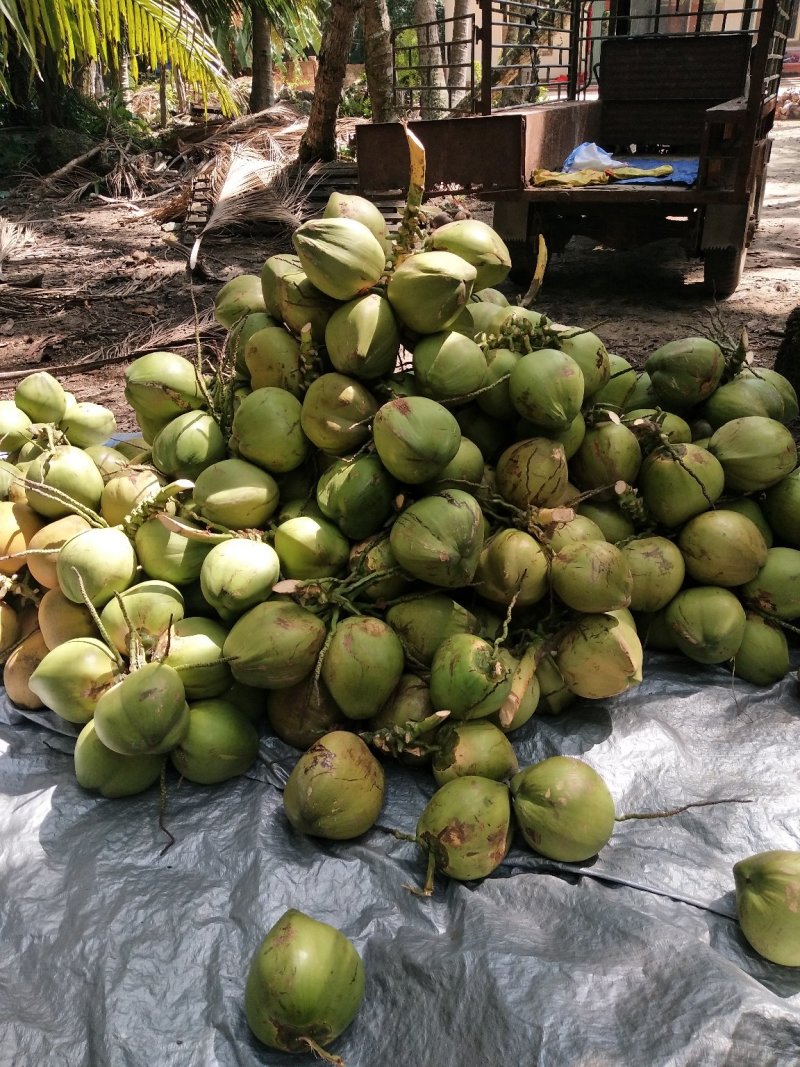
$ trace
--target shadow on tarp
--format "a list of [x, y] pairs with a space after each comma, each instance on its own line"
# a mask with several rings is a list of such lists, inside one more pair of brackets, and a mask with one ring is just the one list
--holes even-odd
[[740, 858], [770, 848], [800, 849], [800, 755], [796, 682], [792, 677], [766, 691], [731, 681], [728, 673], [664, 655], [649, 657], [644, 684], [615, 700], [579, 703], [559, 717], [538, 716], [513, 738], [522, 767], [557, 752], [582, 756], [605, 777], [620, 815], [648, 815], [619, 822], [610, 843], [590, 864], [556, 864], [516, 844], [497, 874], [479, 883], [438, 882], [430, 900], [413, 895], [405, 886], [422, 884], [426, 862], [414, 843], [397, 839], [390, 831], [412, 832], [434, 785], [425, 772], [387, 765], [387, 800], [378, 825], [355, 842], [323, 842], [296, 833], [284, 817], [280, 789], [298, 754], [273, 737], [262, 738], [259, 761], [250, 774], [217, 787], [197, 787], [170, 775], [164, 820], [176, 842], [165, 852], [157, 789], [123, 801], [104, 800], [81, 790], [73, 778], [69, 735], [0, 710], [0, 862], [4, 891], [0, 905], [4, 950], [0, 958], [0, 1064], [151, 1067], [286, 1067], [315, 1061], [263, 1048], [249, 1034], [241, 1007], [248, 962], [264, 933], [291, 906], [338, 927], [355, 942], [365, 961], [368, 988], [358, 1019], [332, 1047], [352, 1067], [376, 1067], [390, 1059], [416, 1067], [641, 1067], [705, 1065], [752, 1067], [800, 1064], [800, 969], [779, 968], [759, 958], [745, 942], [734, 918], [732, 866]]

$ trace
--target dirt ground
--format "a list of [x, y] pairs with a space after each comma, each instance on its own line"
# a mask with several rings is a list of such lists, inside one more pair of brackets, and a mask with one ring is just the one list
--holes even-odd
[[[34, 242], [5, 265], [9, 282], [32, 281], [31, 287], [0, 283], [0, 397], [10, 396], [15, 383], [7, 374], [22, 368], [52, 370], [79, 399], [104, 403], [115, 411], [121, 429], [135, 429], [122, 395], [125, 363], [112, 360], [98, 367], [67, 366], [114, 355], [123, 343], [140, 350], [167, 346], [170, 332], [193, 316], [192, 295], [200, 313], [210, 310], [221, 282], [241, 272], [258, 273], [266, 256], [290, 245], [284, 232], [205, 238], [204, 263], [214, 280], [192, 281], [186, 270], [187, 249], [155, 221], [124, 206], [90, 200], [71, 205], [13, 195], [0, 203], [0, 215], [30, 225]], [[564, 254], [552, 257], [537, 307], [561, 322], [595, 328], [610, 349], [637, 364], [664, 341], [696, 333], [712, 304], [701, 288], [702, 266], [688, 263], [678, 248], [665, 241], [630, 253], [606, 251], [583, 239], [572, 241]], [[737, 292], [720, 306], [723, 324], [732, 336], [746, 326], [756, 362], [769, 366], [778, 346], [788, 312], [800, 304], [800, 178], [800, 122], [777, 122], [760, 227], [748, 254], [745, 275]], [[183, 340], [190, 341], [190, 330], [183, 329]]]

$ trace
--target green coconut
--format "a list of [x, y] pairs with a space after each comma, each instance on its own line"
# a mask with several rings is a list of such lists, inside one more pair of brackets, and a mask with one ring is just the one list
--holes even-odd
[[391, 626], [379, 619], [365, 616], [353, 616], [338, 623], [334, 629], [323, 659], [321, 676], [337, 704], [348, 719], [365, 719], [376, 715], [400, 681], [404, 668], [404, 650], [401, 642]]
[[311, 219], [295, 230], [292, 236], [292, 242], [303, 269], [312, 284], [328, 296], [339, 301], [348, 301], [372, 288], [381, 279], [386, 263], [386, 253], [382, 244], [367, 227], [355, 219], [342, 217]]
[[243, 345], [243, 359], [252, 390], [270, 387], [284, 389], [296, 397], [301, 398], [305, 389], [301, 355], [300, 343], [287, 329], [279, 325], [271, 325], [255, 332], [246, 339]]
[[67, 399], [64, 389], [54, 376], [45, 371], [39, 371], [25, 376], [17, 385], [14, 391], [14, 404], [27, 415], [32, 423], [59, 423], [64, 416], [67, 406]]
[[[635, 627], [624, 622], [610, 613], [585, 615], [563, 635], [558, 645], [554, 663], [558, 675], [548, 677], [549, 686], [557, 694], [561, 688], [557, 685], [559, 677], [574, 695], [590, 699], [606, 699], [618, 695], [639, 684], [642, 679], [643, 649]], [[537, 670], [544, 693], [545, 665], [548, 660], [542, 660]], [[553, 699], [549, 694], [544, 699]]]
[[378, 404], [365, 386], [355, 379], [336, 373], [322, 374], [314, 380], [306, 393], [302, 403], [300, 420], [303, 433], [318, 448], [331, 455], [345, 455], [354, 453], [369, 437], [369, 423], [378, 408]]
[[147, 578], [160, 580], [182, 588], [198, 580], [203, 561], [213, 546], [213, 542], [190, 539], [167, 528], [156, 516], [141, 524], [136, 531], [134, 539], [136, 555]]
[[477, 270], [473, 288], [480, 290], [499, 284], [506, 278], [511, 268], [511, 260], [509, 250], [498, 234], [488, 224], [476, 219], [455, 220], [438, 227], [426, 237], [424, 247], [426, 251], [444, 251], [458, 255]]
[[775, 547], [768, 550], [765, 564], [754, 578], [741, 587], [740, 594], [746, 606], [790, 622], [800, 617], [800, 550], [786, 547]]
[[393, 513], [396, 490], [396, 484], [375, 454], [366, 454], [359, 456], [338, 460], [321, 475], [316, 487], [316, 499], [322, 513], [337, 524], [340, 530], [350, 539], [362, 539], [378, 532]]
[[[96, 511], [99, 507], [103, 489], [103, 479], [95, 464], [82, 450], [71, 445], [59, 445], [43, 453], [31, 462], [25, 474], [26, 479], [25, 494], [28, 505], [38, 514], [46, 518], [55, 519], [71, 514], [75, 510], [70, 505], [70, 500]], [[48, 493], [48, 489], [54, 490], [60, 495], [56, 498]]]
[[735, 419], [747, 416], [755, 415], [783, 421], [784, 402], [780, 392], [766, 380], [752, 375], [743, 374], [718, 387], [705, 403], [702, 412], [704, 418], [714, 430]]
[[214, 304], [214, 314], [217, 322], [229, 330], [237, 320], [248, 314], [266, 311], [260, 278], [256, 275], [242, 274], [225, 283], [217, 293]]
[[132, 796], [147, 790], [159, 780], [165, 759], [161, 754], [123, 755], [113, 751], [103, 744], [97, 735], [95, 722], [89, 721], [84, 726], [77, 739], [74, 752], [74, 766], [77, 783], [83, 788], [97, 791], [106, 798], [116, 798]]
[[542, 855], [561, 862], [581, 863], [596, 855], [609, 841], [613, 833], [615, 822], [614, 801], [603, 778], [585, 762], [569, 756], [553, 756], [519, 772], [510, 782], [514, 812], [527, 844]]
[[630, 604], [633, 590], [633, 577], [622, 550], [607, 541], [592, 540], [584, 542], [577, 541], [569, 544], [556, 553], [551, 562], [550, 577], [553, 591], [569, 607], [579, 612], [596, 613], [626, 607]]
[[633, 539], [620, 546], [623, 555], [633, 578], [633, 586], [629, 608], [633, 611], [655, 612], [667, 605], [682, 587], [686, 570], [684, 559], [680, 549], [669, 539], [659, 536], [646, 536]]
[[268, 600], [280, 575], [280, 560], [272, 546], [264, 542], [241, 538], [232, 538], [212, 547], [202, 563], [199, 579], [203, 597], [225, 622], [230, 622], [257, 604]]
[[110, 600], [102, 610], [100, 620], [114, 647], [124, 655], [130, 655], [130, 634], [131, 628], [147, 652], [154, 647], [158, 638], [171, 624], [180, 621], [184, 616], [184, 597], [178, 588], [165, 581], [147, 579], [132, 586]]
[[311, 516], [299, 516], [285, 520], [277, 527], [274, 537], [274, 547], [280, 561], [281, 572], [287, 579], [308, 580], [335, 576], [345, 569], [349, 559], [350, 546], [348, 540], [335, 524], [325, 519], [316, 519]]
[[232, 529], [263, 528], [278, 508], [280, 494], [278, 486], [272, 475], [254, 464], [235, 458], [228, 458], [205, 467], [197, 477], [192, 495], [195, 507], [207, 521]]
[[611, 372], [611, 365], [608, 351], [599, 337], [590, 330], [575, 328], [557, 329], [557, 340], [559, 347], [577, 363], [583, 375], [585, 399], [593, 398], [608, 383]]
[[678, 539], [678, 546], [683, 556], [688, 574], [699, 584], [734, 588], [754, 579], [767, 560], [767, 546], [757, 526], [746, 515], [720, 508], [697, 515], [683, 526]]
[[545, 348], [524, 355], [513, 367], [509, 381], [510, 399], [516, 411], [525, 418], [545, 428], [555, 430], [566, 428], [580, 411], [584, 398], [584, 377], [579, 365], [571, 356], [559, 350]]
[[471, 775], [502, 782], [509, 779], [519, 771], [518, 762], [513, 746], [500, 728], [485, 719], [475, 721], [447, 724], [438, 731], [436, 740], [437, 750], [432, 763], [432, 772], [437, 785], [441, 786], [454, 778]]
[[563, 445], [548, 438], [539, 437], [522, 440], [503, 451], [497, 462], [495, 475], [498, 492], [505, 500], [524, 511], [532, 507], [546, 507], [560, 503], [568, 481], [567, 461]]
[[790, 659], [787, 639], [782, 629], [776, 624], [758, 614], [747, 611], [744, 635], [733, 661], [735, 675], [755, 685], [762, 686], [769, 686], [779, 681], [787, 675], [790, 669]]
[[374, 417], [372, 431], [376, 451], [386, 469], [399, 480], [411, 484], [420, 484], [436, 478], [457, 453], [461, 439], [461, 432], [453, 414], [434, 400], [418, 395], [393, 400], [381, 406]]
[[301, 426], [301, 404], [294, 396], [280, 388], [266, 387], [255, 391], [242, 401], [234, 416], [229, 444], [232, 450], [240, 456], [272, 474], [283, 473], [293, 470], [302, 464], [309, 454], [310, 446]]
[[300, 758], [291, 772], [283, 793], [284, 810], [291, 825], [300, 832], [331, 840], [348, 840], [360, 836], [373, 826], [383, 806], [385, 782], [383, 769], [363, 740], [355, 734], [345, 731], [332, 731], [315, 742]]
[[425, 336], [415, 345], [413, 353], [413, 368], [422, 394], [440, 402], [460, 399], [482, 388], [487, 381], [488, 370], [485, 357], [480, 347], [468, 337], [454, 331], [448, 330]]
[[733, 868], [736, 891], [737, 916], [743, 935], [759, 955], [780, 966], [800, 967], [800, 913], [797, 902], [800, 891], [800, 851], [770, 850], [749, 857], [736, 863]]
[[272, 1048], [293, 1053], [315, 1053], [334, 1063], [342, 1061], [325, 1053], [324, 1048], [338, 1037], [354, 1019], [363, 998], [365, 985], [363, 965], [355, 947], [341, 932], [292, 908], [282, 916], [265, 937], [251, 960], [245, 988], [244, 1008], [248, 1025], [259, 1041]]
[[725, 368], [725, 358], [718, 344], [707, 338], [692, 337], [672, 341], [660, 347], [646, 359], [645, 370], [660, 401], [667, 409], [681, 413], [706, 400], [717, 388]]
[[[417, 823], [416, 836], [418, 844], [425, 852], [436, 871], [453, 879], [467, 881], [487, 877], [504, 861], [509, 849], [513, 832], [509, 790], [505, 784], [477, 776], [461, 776], [447, 782], [439, 788], [428, 803]], [[428, 878], [423, 893], [432, 891], [432, 878]]]
[[746, 617], [744, 608], [734, 594], [728, 590], [713, 586], [700, 586], [681, 590], [665, 610], [665, 621], [673, 632], [678, 649], [691, 659], [704, 664], [721, 663], [735, 656], [744, 637]]
[[390, 303], [385, 296], [375, 292], [354, 299], [336, 310], [328, 321], [325, 332], [325, 343], [329, 358], [336, 371], [355, 378], [368, 380], [389, 375], [394, 369], [400, 346], [400, 338], [397, 322]]
[[455, 634], [445, 639], [436, 650], [431, 666], [430, 686], [432, 703], [436, 710], [449, 710], [452, 718], [460, 720], [481, 718], [499, 710], [510, 693], [514, 665], [509, 656], [499, 652], [487, 641], [473, 634]]
[[711, 508], [721, 495], [726, 483], [726, 476], [722, 466], [716, 456], [693, 442], [655, 448], [645, 459], [641, 467], [638, 487], [647, 510], [655, 521], [669, 527], [678, 527], [696, 515]]
[[289, 688], [306, 679], [313, 671], [327, 635], [325, 623], [310, 611], [290, 601], [274, 599], [257, 605], [240, 617], [232, 627], [223, 646], [223, 657], [229, 662], [234, 679], [255, 688], [276, 689]]
[[284, 743], [305, 751], [317, 740], [332, 731], [346, 729], [347, 720], [322, 681], [311, 676], [290, 687], [277, 690], [259, 691], [264, 695], [267, 718], [271, 729]]
[[476, 269], [459, 256], [447, 251], [425, 251], [406, 257], [391, 274], [387, 288], [387, 296], [399, 320], [409, 329], [422, 334], [437, 333], [450, 327], [469, 298], [477, 275]]
[[259, 741], [257, 731], [243, 711], [224, 699], [206, 699], [190, 704], [188, 729], [180, 743], [170, 752], [170, 761], [181, 776], [193, 782], [205, 785], [216, 784], [245, 773], [257, 758]]
[[172, 667], [161, 663], [148, 663], [103, 693], [97, 703], [94, 716], [97, 737], [105, 746], [122, 755], [154, 755], [167, 753], [181, 741], [187, 732], [189, 723], [189, 710], [180, 676]]
[[[626, 425], [613, 421], [602, 421], [587, 429], [580, 445], [571, 458], [569, 470], [571, 479], [580, 490], [609, 488], [619, 481], [629, 484], [635, 483], [642, 461], [642, 453], [636, 436]], [[606, 496], [598, 495], [594, 499], [610, 499], [611, 489], [606, 489]]]
[[206, 467], [223, 459], [226, 454], [226, 443], [217, 421], [210, 415], [202, 412], [191, 411], [177, 417], [169, 422], [153, 439], [152, 460], [157, 469], [170, 479], [179, 478], [195, 480]]
[[162, 634], [157, 647], [158, 659], [177, 670], [184, 687], [187, 700], [201, 700], [219, 697], [230, 685], [232, 680], [230, 669], [223, 655], [223, 648], [229, 631], [218, 621], [201, 617], [185, 617], [176, 621], [168, 632]]
[[409, 658], [425, 666], [430, 665], [437, 650], [444, 640], [451, 635], [477, 632], [478, 622], [476, 616], [465, 607], [444, 594], [437, 593], [403, 601], [389, 607], [386, 613], [386, 620], [400, 637]]
[[175, 353], [167, 351], [154, 351], [138, 358], [131, 363], [126, 372], [125, 398], [135, 411], [139, 420], [145, 415], [157, 430], [175, 417], [187, 411], [201, 408], [204, 403], [201, 381], [194, 363]]
[[474, 578], [484, 538], [483, 516], [480, 507], [474, 497], [464, 491], [453, 489], [415, 501], [399, 515], [391, 528], [390, 539], [392, 550], [400, 566], [414, 577], [440, 587], [457, 588], [469, 583]]
[[797, 462], [797, 448], [791, 432], [777, 420], [757, 415], [751, 415], [735, 419], [716, 430], [710, 439], [708, 448], [723, 467], [726, 488], [735, 492], [747, 493], [760, 491], [778, 483], [796, 468]]
[[537, 540], [522, 530], [504, 529], [491, 536], [485, 543], [480, 555], [474, 581], [480, 595], [489, 600], [506, 606], [512, 603], [521, 608], [539, 602], [547, 593], [550, 568], [547, 554]]

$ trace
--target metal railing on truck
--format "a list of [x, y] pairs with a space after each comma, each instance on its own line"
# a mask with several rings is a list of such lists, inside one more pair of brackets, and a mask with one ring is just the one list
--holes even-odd
[[761, 54], [754, 56], [753, 70], [763, 70], [762, 99], [776, 96], [782, 63], [793, 12], [793, 0], [783, 0], [775, 7], [770, 31], [759, 35], [764, 4], [762, 0], [663, 0], [480, 0], [480, 18], [469, 16], [397, 28], [393, 32], [395, 106], [409, 118], [432, 118], [463, 114], [488, 114], [550, 101], [586, 98], [596, 94], [600, 44], [606, 36], [678, 37], [750, 32]]

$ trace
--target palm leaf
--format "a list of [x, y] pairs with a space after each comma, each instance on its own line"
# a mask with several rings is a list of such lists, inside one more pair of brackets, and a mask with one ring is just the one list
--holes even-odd
[[189, 266], [193, 271], [196, 266], [202, 240], [208, 233], [233, 226], [268, 221], [279, 223], [294, 231], [302, 222], [305, 202], [302, 180], [290, 180], [286, 156], [275, 141], [266, 134], [265, 148], [261, 151], [250, 144], [233, 145], [230, 149], [228, 165], [218, 164], [211, 172], [212, 195], [215, 203], [207, 222], [195, 241], [189, 259]]

